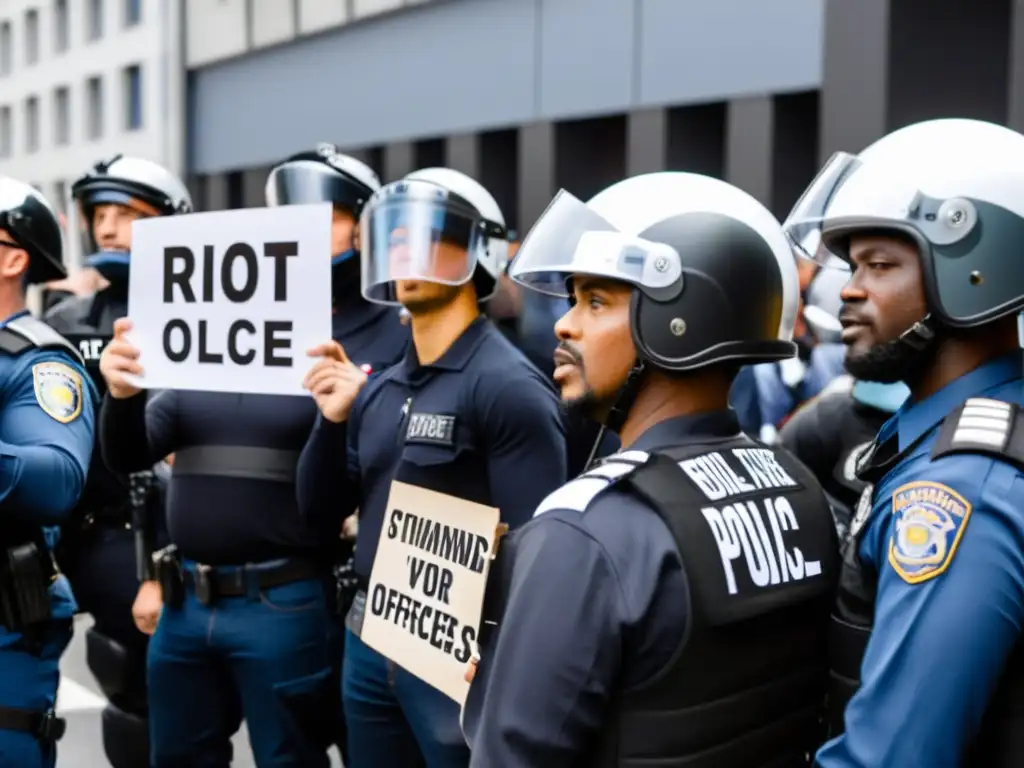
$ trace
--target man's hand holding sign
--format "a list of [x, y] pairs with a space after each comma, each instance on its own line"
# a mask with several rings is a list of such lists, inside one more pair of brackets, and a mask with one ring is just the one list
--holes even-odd
[[[298, 395], [309, 360], [295, 352], [331, 335], [330, 265], [322, 256], [330, 251], [331, 205], [288, 206], [146, 219], [133, 222], [133, 265], [129, 288], [129, 309], [133, 324], [121, 326], [121, 343], [106, 357], [119, 359], [122, 398], [142, 388], [175, 389]], [[131, 328], [131, 345], [125, 336]]]

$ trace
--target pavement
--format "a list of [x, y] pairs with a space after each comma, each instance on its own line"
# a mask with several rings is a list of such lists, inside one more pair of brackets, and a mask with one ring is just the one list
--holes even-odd
[[[74, 637], [62, 660], [62, 677], [58, 695], [57, 712], [67, 720], [67, 732], [58, 745], [57, 768], [103, 768], [109, 765], [104, 754], [101, 736], [101, 714], [106, 702], [96, 686], [86, 664], [84, 635], [91, 622], [89, 616], [79, 616], [76, 620]], [[248, 736], [244, 724], [233, 740], [235, 758], [232, 764], [235, 768], [256, 768], [248, 743]], [[336, 752], [332, 747], [331, 756], [331, 768], [344, 768]]]

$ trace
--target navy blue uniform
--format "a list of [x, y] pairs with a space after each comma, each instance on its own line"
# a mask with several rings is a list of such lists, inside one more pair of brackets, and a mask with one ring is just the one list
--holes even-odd
[[898, 454], [899, 460], [875, 484], [872, 502], [855, 519], [851, 532], [858, 537], [855, 553], [860, 565], [878, 583], [873, 605], [873, 626], [860, 669], [860, 686], [845, 709], [845, 731], [818, 751], [817, 765], [823, 768], [890, 766], [908, 768], [959, 765], [978, 734], [997, 687], [1007, 675], [1008, 660], [1021, 639], [1024, 613], [1024, 474], [1010, 462], [972, 453], [931, 458], [943, 419], [970, 398], [984, 398], [1024, 405], [1021, 357], [1015, 354], [986, 363], [919, 403], [908, 402], [884, 425], [877, 440], [879, 454]]
[[[83, 489], [93, 447], [96, 399], [81, 361], [60, 346], [55, 334], [22, 312], [2, 322], [3, 334], [11, 334], [16, 326], [26, 330], [20, 351], [0, 353], [0, 549], [25, 542], [26, 533], [48, 527], [46, 541], [52, 545], [56, 539], [56, 530], [76, 504]], [[36, 645], [27, 645], [25, 635], [0, 625], [0, 707], [40, 714], [53, 709], [59, 681], [59, 659], [72, 636], [72, 619], [76, 606], [67, 580], [59, 575], [50, 586], [51, 621], [37, 628]], [[0, 764], [31, 768], [51, 768], [55, 761], [54, 744], [39, 741], [31, 732], [0, 729]]]
[[[147, 398], [146, 392], [124, 400], [105, 399], [101, 420], [101, 443], [106, 461], [115, 471], [130, 472], [175, 453], [168, 498], [167, 525], [171, 541], [177, 546], [188, 587], [180, 607], [166, 606], [150, 645], [149, 674], [154, 765], [178, 766], [203, 756], [213, 765], [227, 765], [231, 757], [229, 740], [245, 714], [255, 757], [260, 764], [327, 765], [325, 749], [337, 724], [330, 719], [336, 694], [330, 604], [324, 589], [339, 536], [338, 524], [324, 516], [307, 521], [298, 514], [294, 482], [295, 465], [315, 419], [316, 407], [310, 398], [187, 391], [162, 391]], [[407, 334], [394, 311], [379, 311], [361, 302], [334, 316], [334, 332], [356, 362], [369, 367], [384, 366], [403, 348]], [[220, 597], [196, 593], [212, 583]]]
[[[369, 381], [357, 399], [347, 423], [335, 424], [319, 419], [301, 456], [298, 473], [299, 506], [303, 515], [312, 522], [327, 516], [329, 527], [358, 508], [360, 525], [354, 569], [364, 584], [369, 581], [392, 479], [499, 508], [503, 520], [513, 528], [528, 520], [539, 501], [566, 480], [566, 449], [559, 403], [550, 383], [486, 320], [480, 317], [431, 365], [420, 365], [413, 347], [401, 363]], [[466, 765], [469, 757], [459, 728], [457, 704], [367, 648], [358, 637], [366, 594], [359, 595], [349, 615], [343, 694], [350, 735], [350, 757], [353, 767], [415, 764], [421, 752], [431, 766]]]
[[[806, 644], [798, 653], [813, 659], [816, 648], [824, 659], [824, 631], [792, 641], [803, 625], [800, 604], [780, 603], [789, 613], [781, 638], [768, 606], [789, 588], [818, 590], [824, 620], [830, 593], [826, 550], [835, 544], [825, 502], [805, 477], [779, 465], [770, 451], [742, 437], [733, 411], [669, 419], [648, 429], [625, 451], [553, 493], [540, 505], [532, 522], [502, 543], [501, 574], [504, 605], [496, 635], [487, 639], [463, 712], [463, 728], [472, 750], [472, 766], [514, 768], [564, 768], [602, 765], [705, 764], [695, 753], [720, 754], [722, 765], [754, 765], [735, 756], [747, 734], [782, 717], [802, 694], [791, 690], [773, 716], [763, 714], [762, 690], [778, 691], [804, 661], [788, 657], [794, 645]], [[780, 492], [808, 493], [809, 505], [781, 496], [773, 504], [793, 515], [790, 531], [804, 529], [810, 537], [800, 543], [809, 567], [799, 574], [789, 559], [792, 582], [768, 574], [768, 564], [777, 557], [758, 543], [756, 560], [763, 565], [765, 578], [743, 585], [739, 540], [748, 541], [729, 521], [734, 496], [758, 507]], [[691, 525], [704, 526], [699, 509], [718, 532], [708, 560], [684, 559], [677, 535], [646, 498], [620, 482], [655, 453], [672, 449], [691, 455], [670, 478], [669, 494]], [[660, 681], [682, 679], [658, 690], [652, 702], [621, 718], [616, 710]], [[732, 454], [767, 456], [759, 471], [729, 469], [722, 456]], [[724, 644], [726, 650], [709, 651], [707, 639], [733, 622], [751, 620]], [[674, 673], [682, 658], [692, 656], [716, 681], [699, 680], [703, 672]], [[770, 738], [763, 764], [791, 765], [771, 754], [783, 748], [777, 734]], [[744, 643], [764, 643], [772, 661], [752, 661]], [[703, 590], [727, 578], [729, 585], [709, 608]], [[798, 710], [787, 726], [791, 749], [799, 746]], [[716, 710], [702, 713], [700, 688], [706, 688]], [[689, 546], [708, 550], [694, 527]], [[768, 625], [757, 625], [757, 614], [768, 610]], [[729, 675], [718, 674], [720, 663], [733, 665]], [[735, 599], [742, 615], [727, 616]], [[708, 499], [727, 517], [724, 526]], [[638, 724], [651, 712], [657, 712], [644, 727]], [[728, 576], [723, 579], [717, 549]], [[724, 615], [709, 620], [717, 607]], [[708, 721], [723, 725], [709, 730]]]

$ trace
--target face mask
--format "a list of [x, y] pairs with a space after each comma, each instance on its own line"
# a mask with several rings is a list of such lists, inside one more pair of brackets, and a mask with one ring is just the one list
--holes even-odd
[[130, 268], [130, 251], [111, 251], [98, 252], [87, 258], [85, 262], [86, 266], [96, 269], [99, 274], [113, 285], [120, 285], [127, 286]]
[[332, 296], [335, 298], [359, 291], [360, 260], [358, 251], [351, 248], [332, 257]]
[[909, 396], [909, 389], [901, 382], [887, 384], [858, 380], [854, 385], [852, 394], [856, 401], [885, 412], [895, 413]]

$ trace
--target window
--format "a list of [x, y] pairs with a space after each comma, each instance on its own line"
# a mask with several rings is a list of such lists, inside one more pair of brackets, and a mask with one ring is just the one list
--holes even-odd
[[86, 41], [95, 41], [99, 39], [103, 36], [103, 0], [87, 0], [86, 29]]
[[55, 53], [61, 53], [66, 51], [69, 47], [70, 31], [69, 26], [68, 5], [67, 0], [54, 0], [53, 17], [54, 47]]
[[31, 96], [26, 99], [25, 106], [25, 128], [26, 132], [25, 143], [26, 152], [31, 154], [39, 150], [39, 99], [35, 96]]
[[12, 56], [13, 52], [12, 45], [12, 29], [10, 21], [4, 21], [0, 26], [0, 76], [6, 75], [10, 73], [12, 68]]
[[39, 14], [37, 9], [31, 9], [25, 12], [25, 50], [26, 64], [31, 65], [37, 63], [39, 56]]
[[5, 106], [0, 109], [0, 158], [10, 158], [13, 152], [13, 125], [12, 110], [10, 106]]
[[86, 87], [86, 123], [85, 130], [87, 139], [100, 139], [103, 133], [103, 83], [98, 75], [87, 80]]
[[66, 201], [67, 195], [67, 184], [63, 181], [59, 180], [54, 182], [53, 187], [53, 196], [51, 200], [52, 203], [59, 214], [65, 214], [67, 207]]
[[124, 70], [123, 85], [125, 116], [125, 130], [139, 130], [143, 124], [143, 109], [142, 74], [140, 65], [131, 65]]
[[129, 27], [134, 26], [139, 24], [141, 20], [142, 10], [142, 5], [141, 0], [124, 0], [124, 26]]
[[54, 143], [59, 146], [67, 145], [70, 141], [70, 89], [66, 86], [56, 88], [54, 95]]

